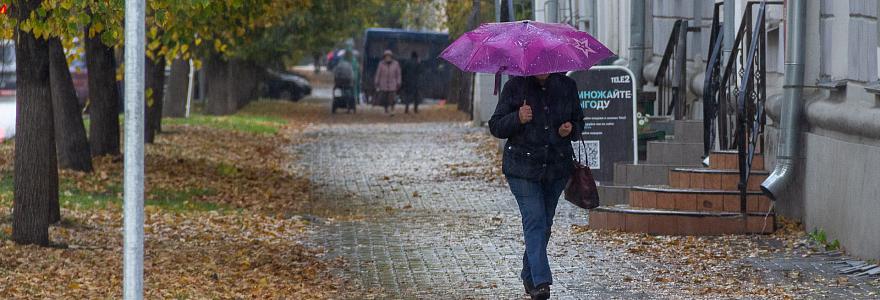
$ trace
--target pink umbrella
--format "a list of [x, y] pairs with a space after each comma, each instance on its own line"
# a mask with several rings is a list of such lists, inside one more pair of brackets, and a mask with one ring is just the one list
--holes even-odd
[[[440, 56], [464, 71], [472, 72], [504, 74], [519, 76], [525, 76], [583, 70], [587, 70], [598, 62], [614, 55], [609, 49], [587, 33], [564, 24], [551, 24], [532, 21], [519, 21], [517, 22], [491, 23], [484, 24], [472, 31], [465, 33], [442, 52]], [[500, 76], [496, 76], [496, 94], [498, 87]]]

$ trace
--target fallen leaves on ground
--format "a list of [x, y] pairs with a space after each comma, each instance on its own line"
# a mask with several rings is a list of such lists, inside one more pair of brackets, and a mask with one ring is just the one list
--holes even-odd
[[449, 174], [454, 177], [463, 178], [477, 179], [492, 183], [504, 183], [505, 181], [501, 168], [502, 164], [502, 154], [500, 153], [497, 139], [483, 132], [476, 132], [465, 135], [464, 141], [476, 145], [476, 153], [482, 158], [478, 161], [472, 162], [452, 163], [446, 164]]
[[[208, 212], [169, 212], [147, 207], [145, 223], [145, 296], [150, 299], [169, 298], [199, 298], [324, 299], [333, 295], [336, 285], [322, 274], [328, 265], [318, 257], [320, 253], [301, 244], [306, 226], [304, 222], [293, 219], [281, 219], [245, 211], [232, 213]], [[104, 210], [64, 210], [65, 222], [51, 229], [52, 241], [68, 245], [67, 250], [17, 245], [7, 240], [0, 242], [0, 298], [57, 298], [78, 299], [119, 298], [121, 294], [122, 249], [120, 231], [122, 221], [120, 209], [113, 208]], [[9, 207], [3, 207], [0, 212], [8, 215]]]
[[[174, 191], [197, 189], [206, 191], [205, 195], [198, 195], [191, 200], [230, 205], [237, 208], [247, 208], [259, 211], [280, 213], [295, 210], [308, 200], [309, 181], [305, 178], [288, 173], [285, 168], [289, 161], [283, 149], [288, 141], [279, 135], [269, 136], [256, 135], [201, 126], [166, 126], [166, 133], [157, 138], [156, 143], [147, 147], [145, 159], [147, 195], [154, 191]], [[91, 174], [63, 171], [62, 178], [71, 180], [77, 190], [96, 193], [105, 191], [109, 187], [121, 187], [122, 167], [120, 160], [112, 157], [103, 157], [95, 160], [96, 172]]]
[[[786, 292], [783, 288], [762, 283], [761, 274], [756, 270], [736, 262], [752, 255], [761, 248], [750, 237], [744, 236], [697, 237], [689, 236], [660, 236], [599, 230], [592, 230], [579, 226], [573, 226], [573, 231], [606, 248], [616, 259], [628, 261], [630, 264], [639, 266], [639, 278], [619, 278], [622, 283], [632, 285], [642, 290], [651, 290], [660, 295], [687, 298], [699, 297], [704, 298], [740, 298], [759, 297], [785, 298]], [[613, 277], [617, 274], [608, 274]]]
[[[610, 280], [640, 290], [650, 290], [657, 296], [688, 299], [692, 298], [711, 299], [725, 298], [796, 299], [817, 295], [810, 283], [800, 284], [804, 279], [802, 273], [795, 270], [785, 273], [785, 282], [769, 280], [765, 271], [759, 270], [748, 263], [748, 259], [766, 259], [772, 255], [791, 255], [794, 245], [800, 243], [805, 235], [801, 224], [780, 217], [779, 230], [771, 235], [730, 235], [705, 237], [683, 236], [662, 236], [589, 229], [585, 226], [573, 225], [571, 230], [580, 239], [585, 239], [604, 247], [611, 259], [622, 261], [634, 267], [636, 272], [621, 270], [620, 274], [609, 273]], [[638, 277], [621, 277], [621, 273], [641, 275]]]
[[[309, 182], [306, 177], [289, 171], [292, 158], [286, 150], [297, 127], [294, 116], [288, 124], [279, 124], [279, 134], [259, 134], [234, 130], [234, 126], [184, 125], [166, 125], [163, 134], [146, 149], [145, 270], [145, 298], [327, 299], [336, 297], [341, 281], [328, 275], [328, 267], [337, 262], [322, 260], [322, 249], [302, 245], [310, 236], [308, 222], [293, 215], [308, 201]], [[62, 222], [50, 229], [50, 239], [61, 246], [57, 248], [18, 245], [6, 239], [0, 240], [0, 298], [59, 298], [76, 299], [119, 298], [121, 294], [122, 259], [121, 212], [122, 159], [113, 157], [96, 158], [94, 173], [61, 172]], [[12, 192], [0, 192], [1, 236], [10, 234]], [[0, 144], [0, 175], [7, 176], [12, 174], [12, 143]], [[295, 104], [286, 102], [259, 102], [263, 108], [288, 109]], [[150, 203], [167, 197], [184, 205], [171, 207]], [[213, 204], [205, 207], [187, 205], [194, 203]], [[100, 205], [82, 205], [89, 202], [105, 202]]]
[[318, 102], [309, 97], [293, 105], [282, 106], [271, 105], [272, 101], [262, 101], [254, 103], [242, 112], [249, 114], [254, 114], [291, 119], [294, 118], [298, 121], [292, 127], [299, 128], [313, 124], [358, 124], [391, 123], [418, 123], [441, 122], [468, 122], [469, 116], [465, 113], [458, 110], [456, 104], [432, 105], [423, 105], [418, 114], [411, 112], [407, 114], [403, 112], [403, 105], [398, 104], [393, 115], [384, 113], [382, 108], [370, 105], [359, 105], [356, 113], [350, 114], [340, 110], [335, 114], [331, 114], [330, 109], [326, 102]]

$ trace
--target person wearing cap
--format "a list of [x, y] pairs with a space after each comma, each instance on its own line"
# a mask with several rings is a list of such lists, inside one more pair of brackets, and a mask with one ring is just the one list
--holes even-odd
[[393, 112], [396, 95], [401, 86], [401, 71], [399, 63], [393, 58], [393, 54], [391, 50], [385, 50], [383, 54], [383, 59], [377, 68], [374, 78], [374, 85], [377, 92], [378, 101], [384, 108], [386, 113], [389, 113], [389, 107], [391, 112]]

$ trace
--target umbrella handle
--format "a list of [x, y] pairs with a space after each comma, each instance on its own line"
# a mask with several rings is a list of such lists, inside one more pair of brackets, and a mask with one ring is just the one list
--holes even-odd
[[494, 90], [493, 95], [498, 95], [501, 82], [501, 73], [499, 72], [495, 74], [494, 86]]
[[494, 90], [493, 95], [498, 95], [500, 89], [502, 72], [507, 68], [503, 66], [499, 68], [498, 73], [497, 71], [495, 75]]

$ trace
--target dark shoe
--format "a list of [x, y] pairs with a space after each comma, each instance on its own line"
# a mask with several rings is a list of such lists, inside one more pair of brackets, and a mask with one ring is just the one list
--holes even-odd
[[529, 281], [525, 281], [524, 279], [523, 283], [525, 291], [525, 292], [527, 295], [531, 295], [531, 291], [535, 289], [534, 285]]
[[550, 288], [549, 284], [544, 283], [544, 284], [539, 285], [534, 289], [530, 292], [531, 299], [534, 300], [546, 300], [550, 298]]

